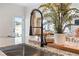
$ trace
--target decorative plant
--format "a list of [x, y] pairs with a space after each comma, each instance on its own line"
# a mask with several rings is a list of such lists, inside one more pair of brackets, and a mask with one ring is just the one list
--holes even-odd
[[[44, 17], [49, 17], [52, 21], [53, 25], [54, 23], [54, 28], [56, 33], [64, 33], [65, 26], [66, 27], [73, 25], [72, 24], [73, 17], [78, 17], [77, 13], [79, 13], [79, 10], [76, 8], [70, 8], [71, 4], [69, 3], [48, 3], [40, 5], [39, 9], [40, 8], [42, 8], [42, 9], [44, 13]], [[48, 12], [47, 13], [47, 11], [48, 11]]]

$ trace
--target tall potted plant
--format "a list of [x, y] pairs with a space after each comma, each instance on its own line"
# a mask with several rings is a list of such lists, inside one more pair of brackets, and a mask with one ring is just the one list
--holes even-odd
[[[44, 17], [49, 17], [52, 21], [53, 25], [54, 23], [54, 28], [55, 32], [54, 35], [55, 39], [55, 43], [60, 44], [64, 44], [65, 40], [65, 36], [64, 31], [65, 27], [73, 25], [72, 24], [73, 17], [78, 16], [76, 13], [78, 13], [79, 11], [77, 8], [70, 8], [70, 5], [72, 4], [68, 3], [48, 3], [40, 5], [40, 7], [38, 8], [42, 8], [43, 12], [45, 12], [44, 15]], [[48, 12], [47, 13], [47, 11], [48, 11]]]

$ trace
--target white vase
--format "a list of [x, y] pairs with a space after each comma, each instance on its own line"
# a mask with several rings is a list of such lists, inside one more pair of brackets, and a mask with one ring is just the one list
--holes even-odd
[[55, 44], [64, 45], [65, 44], [66, 38], [65, 34], [61, 34], [58, 33], [54, 34], [54, 36]]

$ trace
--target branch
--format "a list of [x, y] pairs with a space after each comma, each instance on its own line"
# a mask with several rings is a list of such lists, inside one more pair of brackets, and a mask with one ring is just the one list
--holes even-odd
[[76, 25], [74, 24], [68, 24], [64, 26], [63, 31], [64, 31], [66, 27], [68, 27], [72, 25]]

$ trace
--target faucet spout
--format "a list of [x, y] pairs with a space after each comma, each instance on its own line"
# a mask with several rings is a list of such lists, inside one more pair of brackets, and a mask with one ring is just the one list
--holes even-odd
[[39, 12], [41, 16], [41, 35], [40, 33], [41, 38], [41, 42], [40, 46], [43, 47], [44, 47], [43, 34], [43, 16], [42, 12], [38, 9], [33, 9], [35, 10], [32, 10], [30, 18], [30, 35], [33, 35], [32, 26], [32, 17], [35, 11]]

